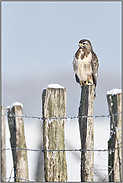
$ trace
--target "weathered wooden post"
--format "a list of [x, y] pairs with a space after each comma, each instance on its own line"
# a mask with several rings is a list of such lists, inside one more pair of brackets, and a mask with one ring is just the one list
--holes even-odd
[[27, 151], [25, 150], [19, 150], [19, 148], [27, 148], [25, 138], [24, 129], [24, 125], [22, 107], [23, 107], [21, 103], [15, 102], [17, 103], [12, 104], [11, 107], [7, 107], [7, 111], [8, 121], [10, 133], [10, 140], [12, 151], [13, 158], [14, 174], [14, 181], [17, 182], [24, 182], [26, 181], [18, 178], [21, 178], [28, 179], [28, 168]]
[[[6, 147], [5, 130], [5, 121], [4, 110], [4, 106], [1, 106], [1, 149], [5, 149]], [[6, 178], [6, 152], [5, 151], [1, 151], [1, 180], [2, 182], [7, 181], [3, 179]]]
[[[117, 89], [113, 89], [113, 90], [107, 92], [107, 97], [109, 112], [110, 117], [111, 115], [110, 122], [110, 138], [108, 142], [108, 149], [115, 149], [111, 151], [109, 151], [108, 159], [108, 163], [109, 181], [112, 182], [122, 182], [122, 146], [122, 113], [121, 115], [122, 109], [122, 91]], [[110, 174], [111, 170], [113, 172]]]
[[65, 120], [61, 119], [52, 119], [52, 117], [58, 118], [63, 117], [65, 117], [66, 113], [66, 89], [62, 87], [59, 85], [53, 84], [55, 85], [48, 85], [46, 89], [43, 90], [42, 97], [42, 109], [43, 117], [46, 118], [43, 122], [43, 135], [44, 155], [44, 163], [45, 181], [48, 182], [63, 182], [67, 181], [67, 168], [65, 151], [54, 151], [48, 152], [48, 150], [64, 150], [65, 148], [64, 130]]
[[[79, 118], [80, 137], [81, 141], [81, 178], [81, 182], [93, 182], [94, 180], [94, 152], [92, 151], [85, 151], [88, 150], [93, 150], [94, 148], [94, 128], [93, 117], [90, 117], [86, 118]], [[94, 95], [95, 86], [93, 85], [88, 85], [84, 86], [84, 84], [81, 88], [81, 95], [79, 111], [79, 117], [84, 116], [93, 116]]]

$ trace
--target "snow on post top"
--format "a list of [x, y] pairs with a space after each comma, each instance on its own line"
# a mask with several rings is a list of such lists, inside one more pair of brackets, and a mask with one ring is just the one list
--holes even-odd
[[46, 87], [49, 88], [60, 88], [64, 89], [64, 87], [58, 84], [50, 84]]
[[122, 93], [122, 89], [111, 89], [113, 90], [107, 91], [107, 95], [118, 95], [116, 94]]
[[7, 109], [11, 109], [10, 110], [15, 106], [21, 106], [23, 109], [23, 104], [18, 102], [13, 103], [12, 105], [7, 107]]
[[10, 106], [7, 106], [6, 109], [9, 110], [10, 108]]

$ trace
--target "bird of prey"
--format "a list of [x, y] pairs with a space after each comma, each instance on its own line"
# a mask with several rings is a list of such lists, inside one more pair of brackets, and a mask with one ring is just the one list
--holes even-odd
[[73, 63], [73, 67], [75, 75], [76, 81], [77, 82], [82, 86], [83, 84], [85, 85], [92, 84], [92, 85], [94, 84], [96, 88], [97, 83], [98, 69], [99, 65], [97, 56], [93, 50], [92, 46], [90, 41], [86, 39], [83, 39], [79, 41], [79, 48], [76, 52], [74, 56]]

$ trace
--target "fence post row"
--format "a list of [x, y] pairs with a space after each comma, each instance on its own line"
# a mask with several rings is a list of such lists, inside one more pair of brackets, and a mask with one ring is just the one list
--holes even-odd
[[[22, 116], [23, 116], [22, 107], [20, 103], [19, 105], [15, 103], [10, 109], [8, 106], [7, 110], [7, 114], [9, 127], [10, 133], [10, 140], [12, 151], [13, 158], [14, 174], [14, 181], [17, 182], [22, 182], [26, 181], [18, 178], [21, 178], [28, 179], [28, 164], [27, 155], [27, 151], [21, 150], [17, 150], [18, 147], [19, 148], [27, 148], [25, 139], [24, 128], [24, 122], [22, 117], [18, 117], [15, 115]], [[12, 149], [15, 148], [17, 148], [16, 149]]]
[[[44, 164], [45, 182], [67, 182], [67, 168], [65, 151], [54, 151], [57, 150], [65, 150], [65, 143], [64, 130], [65, 120], [60, 117], [66, 117], [66, 89], [61, 87], [62, 88], [52, 88], [48, 87], [43, 90], [42, 97], [42, 103], [43, 125], [43, 134]], [[81, 86], [81, 95], [78, 116], [88, 116], [84, 118], [79, 118], [79, 124], [81, 144], [81, 182], [94, 182], [94, 143], [94, 127], [93, 118], [89, 116], [93, 116], [94, 94], [95, 87], [96, 86], [92, 85]], [[113, 151], [109, 151], [108, 158], [108, 174], [110, 182], [122, 182], [122, 148], [120, 148], [122, 145], [122, 108], [122, 93], [111, 95], [113, 94], [107, 94], [107, 98], [109, 110], [110, 117], [110, 138], [108, 142], [108, 149], [116, 149]], [[16, 149], [19, 148], [23, 149], [27, 148], [25, 140], [24, 127], [22, 104], [16, 103], [7, 108], [7, 114], [10, 133], [10, 140], [12, 151], [15, 182], [24, 181], [28, 178], [28, 168], [27, 151]], [[5, 149], [5, 125], [4, 108], [2, 105], [1, 110], [1, 149]], [[3, 181], [6, 176], [6, 162], [5, 151], [0, 151], [2, 152], [1, 161], [1, 180]], [[60, 119], [51, 119], [54, 117], [58, 118]], [[85, 151], [88, 149], [93, 151]]]
[[[122, 113], [119, 112], [123, 111], [122, 110], [122, 93], [121, 93], [114, 95], [108, 94], [107, 97], [108, 105], [109, 109], [109, 113], [111, 117], [110, 120], [110, 138], [108, 142], [108, 149], [113, 148], [118, 148], [114, 151], [109, 153], [108, 158], [108, 164], [109, 168], [108, 169], [109, 177], [109, 181], [112, 182], [122, 182], [122, 148], [119, 148], [120, 147], [122, 146]], [[120, 113], [119, 115], [116, 113]], [[116, 114], [118, 115], [112, 115], [115, 114]], [[111, 172], [113, 173], [110, 173]]]
[[[65, 151], [63, 151], [45, 152], [45, 150], [64, 150], [65, 148], [64, 130], [65, 120], [59, 119], [44, 119], [43, 124], [43, 135], [44, 155], [44, 163], [45, 181], [48, 182], [66, 182], [67, 180], [67, 168]], [[66, 89], [62, 88], [48, 88], [47, 86], [47, 88], [43, 90], [42, 97], [42, 113], [44, 118], [61, 117], [65, 117], [66, 115]]]
[[[84, 150], [88, 149], [93, 150], [94, 148], [94, 127], [93, 118], [91, 117], [89, 118], [79, 118], [80, 140], [81, 138], [81, 149]], [[84, 86], [84, 84], [81, 88], [81, 95], [79, 111], [79, 116], [93, 116], [93, 110], [94, 98], [94, 94], [95, 86], [93, 85], [88, 85]], [[81, 182], [93, 182], [94, 180], [94, 170], [93, 172], [94, 164], [94, 152], [92, 151], [82, 151], [81, 154]]]
[[[4, 106], [1, 106], [1, 149], [5, 149], [6, 147], [5, 130], [5, 121], [4, 110]], [[1, 181], [3, 182], [7, 181], [3, 179], [6, 178], [6, 151], [1, 151]]]

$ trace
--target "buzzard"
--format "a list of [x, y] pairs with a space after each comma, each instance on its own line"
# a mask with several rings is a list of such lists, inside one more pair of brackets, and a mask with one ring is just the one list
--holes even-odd
[[73, 67], [75, 75], [76, 81], [77, 82], [82, 86], [83, 84], [85, 85], [92, 84], [92, 85], [94, 84], [96, 88], [97, 83], [98, 69], [99, 65], [97, 56], [93, 50], [92, 46], [90, 41], [86, 39], [83, 39], [79, 41], [79, 48], [75, 54], [74, 56], [73, 63]]

